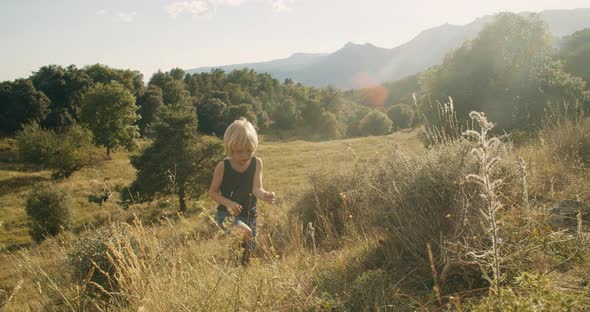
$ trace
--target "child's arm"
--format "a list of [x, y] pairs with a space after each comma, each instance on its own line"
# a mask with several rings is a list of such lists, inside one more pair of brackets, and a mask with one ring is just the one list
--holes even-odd
[[215, 169], [212, 181], [210, 187], [209, 192], [209, 196], [216, 202], [221, 205], [225, 206], [232, 215], [238, 215], [242, 209], [241, 205], [226, 198], [221, 194], [220, 189], [223, 178], [224, 169], [224, 165], [223, 161], [218, 163]]
[[274, 203], [276, 197], [274, 192], [269, 192], [263, 189], [262, 183], [263, 169], [263, 164], [260, 158], [256, 157], [256, 167], [253, 184], [253, 188], [252, 193], [259, 199], [270, 203]]

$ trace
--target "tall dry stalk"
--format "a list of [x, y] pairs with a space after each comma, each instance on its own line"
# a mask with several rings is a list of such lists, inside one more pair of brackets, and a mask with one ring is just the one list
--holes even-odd
[[527, 211], [530, 209], [528, 198], [527, 174], [526, 163], [522, 157], [518, 157], [516, 161], [517, 171], [520, 176], [521, 180], [522, 196], [523, 203], [525, 204]]
[[[459, 122], [456, 111], [455, 112], [453, 100], [450, 96], [448, 103], [441, 103], [437, 101], [435, 106], [431, 104], [429, 115], [423, 114], [423, 116], [425, 123], [424, 131], [429, 144], [432, 145], [440, 145], [449, 144], [461, 138], [463, 128]], [[415, 96], [413, 101], [416, 101]]]
[[[468, 130], [463, 134], [476, 140], [478, 146], [471, 151], [477, 156], [481, 165], [479, 174], [470, 174], [466, 177], [468, 181], [475, 183], [481, 187], [480, 195], [484, 201], [484, 205], [480, 210], [482, 216], [487, 227], [486, 229], [490, 236], [492, 244], [492, 249], [480, 253], [474, 252], [470, 253], [480, 264], [483, 259], [485, 266], [491, 267], [493, 275], [490, 279], [485, 270], [483, 270], [487, 280], [490, 284], [491, 288], [495, 294], [499, 294], [499, 285], [502, 279], [500, 248], [500, 237], [499, 233], [500, 227], [498, 220], [498, 212], [502, 206], [498, 198], [497, 189], [502, 183], [502, 179], [494, 179], [492, 175], [494, 167], [500, 159], [496, 153], [501, 143], [497, 137], [488, 138], [488, 133], [493, 129], [494, 124], [488, 121], [483, 113], [475, 112], [471, 112], [469, 116], [479, 124], [480, 131]], [[491, 261], [488, 260], [491, 254]]]

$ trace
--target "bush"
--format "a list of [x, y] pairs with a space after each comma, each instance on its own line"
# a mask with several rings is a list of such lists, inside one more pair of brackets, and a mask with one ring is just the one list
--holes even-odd
[[338, 239], [347, 233], [347, 225], [358, 217], [358, 213], [352, 210], [357, 207], [351, 203], [355, 198], [356, 191], [359, 181], [349, 174], [339, 173], [334, 173], [328, 174], [318, 173], [310, 175], [309, 180], [311, 186], [311, 190], [305, 194], [297, 204], [292, 212], [303, 224], [306, 229], [307, 236], [305, 237], [310, 245], [315, 244], [320, 245], [325, 241], [333, 241]]
[[22, 130], [17, 133], [16, 142], [19, 158], [23, 161], [42, 165], [44, 167], [54, 170], [53, 178], [67, 178], [74, 172], [79, 170], [91, 163], [93, 151], [92, 140], [92, 134], [89, 130], [78, 125], [73, 126], [63, 133], [57, 133], [52, 130], [45, 130], [41, 128], [35, 122], [24, 126]]
[[466, 197], [475, 199], [473, 187], [463, 183], [465, 175], [477, 171], [477, 161], [471, 153], [471, 144], [461, 141], [454, 144], [434, 148], [421, 155], [407, 156], [399, 152], [394, 152], [377, 164], [367, 176], [367, 183], [374, 186], [367, 195], [373, 210], [371, 218], [373, 224], [388, 229], [392, 237], [401, 242], [405, 249], [414, 260], [427, 262], [426, 243], [453, 239], [462, 232], [467, 235], [467, 229], [463, 228], [462, 221], [476, 213], [466, 207]]
[[51, 130], [44, 130], [36, 123], [31, 123], [23, 126], [22, 130], [18, 131], [15, 138], [16, 142], [18, 157], [21, 161], [38, 164], [49, 164], [56, 148], [57, 142], [55, 133]]
[[138, 241], [130, 232], [129, 225], [122, 223], [112, 223], [87, 232], [78, 239], [73, 247], [72, 251], [68, 254], [69, 262], [72, 267], [72, 276], [75, 282], [86, 287], [88, 294], [92, 297], [100, 297], [104, 298], [105, 292], [116, 292], [119, 288], [119, 283], [116, 276], [117, 266], [117, 261], [113, 252], [120, 252], [123, 254], [131, 256], [131, 252], [135, 258], [138, 253]]
[[548, 146], [553, 157], [557, 160], [568, 162], [577, 165], [590, 163], [590, 118], [583, 119], [563, 118], [548, 126], [541, 131], [540, 136], [546, 145]]
[[361, 135], [383, 135], [387, 134], [391, 132], [393, 127], [393, 123], [386, 114], [375, 110], [370, 112], [360, 121], [359, 126], [359, 131]]
[[414, 123], [415, 113], [413, 109], [409, 105], [405, 104], [398, 104], [388, 108], [387, 113], [388, 117], [392, 120], [393, 124], [400, 128], [408, 128], [412, 127]]
[[[391, 152], [378, 161], [358, 166], [351, 174], [337, 173], [319, 173], [311, 176], [310, 182], [312, 189], [296, 206], [295, 210], [302, 223], [307, 226], [312, 221], [314, 225], [315, 240], [321, 243], [325, 240], [338, 239], [347, 234], [347, 228], [385, 229], [387, 235], [393, 240], [392, 245], [401, 245], [407, 260], [428, 263], [425, 245], [431, 241], [435, 255], [440, 251], [442, 241], [457, 241], [465, 236], [481, 234], [478, 222], [472, 222], [473, 228], [466, 228], [465, 221], [474, 218], [479, 218], [480, 198], [477, 194], [477, 186], [466, 182], [465, 178], [469, 173], [478, 172], [479, 162], [471, 152], [473, 145], [463, 140], [451, 144], [436, 146], [420, 154], [408, 156], [398, 151]], [[513, 186], [516, 180], [511, 159], [503, 149], [497, 174], [506, 178], [502, 190], [509, 193], [520, 188]]]
[[29, 232], [32, 238], [38, 242], [43, 240], [48, 236], [54, 236], [64, 229], [68, 229], [70, 225], [70, 200], [68, 195], [54, 184], [47, 183], [37, 186], [29, 196], [26, 205], [26, 213], [32, 219]]

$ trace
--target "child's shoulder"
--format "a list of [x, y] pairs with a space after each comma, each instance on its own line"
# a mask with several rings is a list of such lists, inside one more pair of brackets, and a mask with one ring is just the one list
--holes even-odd
[[256, 161], [256, 165], [257, 167], [261, 167], [263, 164], [263, 162], [261, 158], [257, 156], [254, 156], [254, 157]]
[[215, 170], [216, 169], [217, 170], [223, 170], [224, 168], [225, 159], [220, 161], [216, 164]]

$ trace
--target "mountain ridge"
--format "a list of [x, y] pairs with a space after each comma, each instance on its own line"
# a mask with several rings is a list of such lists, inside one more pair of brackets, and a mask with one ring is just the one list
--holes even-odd
[[[229, 71], [237, 69], [249, 68], [259, 72], [267, 72], [277, 79], [283, 79], [290, 78], [305, 85], [321, 87], [331, 85], [343, 89], [371, 87], [384, 82], [396, 80], [413, 75], [430, 67], [440, 64], [447, 53], [458, 47], [465, 41], [475, 38], [484, 25], [492, 21], [495, 15], [485, 15], [477, 18], [465, 25], [456, 25], [447, 23], [423, 30], [407, 42], [390, 49], [376, 46], [370, 43], [358, 44], [349, 41], [339, 49], [331, 53], [315, 53], [295, 52], [289, 57], [259, 62], [195, 68], [185, 70], [189, 73], [207, 72], [214, 68], [219, 68]], [[555, 36], [560, 37], [568, 35], [578, 30], [590, 27], [590, 8], [581, 8], [568, 10], [547, 10], [539, 12], [520, 12], [519, 15], [538, 14], [541, 19], [547, 23], [549, 31]]]

